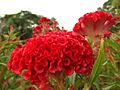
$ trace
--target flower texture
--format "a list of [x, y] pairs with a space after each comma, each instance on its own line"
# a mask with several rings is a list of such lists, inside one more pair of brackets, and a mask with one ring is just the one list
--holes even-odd
[[[79, 35], [74, 36], [72, 32], [46, 32], [48, 33], [39, 36], [28, 39], [24, 45], [20, 47], [15, 48], [12, 53], [10, 59], [8, 63], [8, 69], [17, 74], [21, 74], [21, 72], [23, 72], [22, 76], [23, 76], [25, 80], [30, 80], [32, 84], [36, 84], [39, 85], [39, 88], [44, 88], [45, 85], [49, 86], [51, 85], [45, 84], [41, 84], [41, 82], [46, 81], [46, 83], [48, 83], [48, 78], [50, 74], [55, 74], [56, 72], [60, 72], [65, 73], [66, 77], [67, 76], [73, 75], [74, 71], [78, 74], [80, 74], [89, 75], [90, 73], [94, 62], [92, 49], [83, 36]], [[43, 89], [38, 89], [41, 90]]]
[[113, 14], [111, 14], [107, 12], [99, 11], [95, 11], [97, 12], [93, 12], [85, 14], [83, 17], [80, 17], [78, 23], [76, 23], [73, 29], [74, 32], [79, 33], [83, 35], [85, 35], [89, 37], [93, 40], [97, 39], [95, 38], [99, 36], [104, 36], [104, 32], [107, 32], [112, 25], [115, 25], [115, 21], [112, 15]]
[[118, 21], [120, 20], [120, 16], [118, 15], [116, 15], [115, 20]]
[[59, 24], [57, 22], [47, 18], [48, 17], [41, 17], [39, 21], [38, 19], [39, 25], [34, 28], [33, 31], [33, 37], [34, 37], [38, 36], [47, 32], [56, 31], [60, 31], [60, 29], [57, 25]]

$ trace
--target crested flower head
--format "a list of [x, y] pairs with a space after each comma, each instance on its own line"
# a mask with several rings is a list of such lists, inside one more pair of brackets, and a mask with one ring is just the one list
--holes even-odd
[[44, 34], [37, 37], [35, 37], [31, 38], [26, 41], [26, 44], [21, 47], [17, 47], [12, 53], [10, 59], [8, 63], [8, 69], [11, 69], [13, 73], [20, 74], [23, 72], [23, 76], [25, 80], [30, 80], [32, 84], [33, 83], [39, 85], [43, 81], [47, 81], [49, 76], [49, 74], [54, 74], [57, 72], [61, 72], [68, 76], [72, 75], [75, 71], [78, 75], [79, 74], [89, 75], [91, 71], [94, 62], [93, 58], [93, 54], [92, 49], [85, 39], [80, 35], [75, 36], [71, 33], [73, 32], [48, 32]]
[[97, 12], [93, 12], [85, 14], [83, 17], [80, 17], [78, 23], [76, 23], [73, 29], [74, 32], [79, 33], [83, 35], [85, 35], [89, 37], [94, 40], [95, 40], [96, 36], [99, 36], [104, 35], [104, 32], [107, 32], [112, 25], [115, 25], [115, 21], [112, 15], [113, 14], [111, 14], [107, 12], [99, 11], [95, 11]]

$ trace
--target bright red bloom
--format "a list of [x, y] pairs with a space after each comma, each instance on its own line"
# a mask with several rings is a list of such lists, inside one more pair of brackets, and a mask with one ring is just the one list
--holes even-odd
[[33, 34], [34, 36], [41, 35], [43, 30], [43, 26], [41, 24], [37, 26], [33, 29]]
[[52, 20], [45, 17], [41, 17], [43, 18], [39, 18], [41, 19], [37, 21], [40, 23], [40, 24], [33, 29], [33, 37], [40, 36], [41, 34], [45, 34], [47, 32], [53, 32], [56, 31], [54, 32], [59, 31], [66, 31], [64, 29], [60, 30], [60, 29], [57, 25], [59, 24], [57, 22]]
[[84, 16], [79, 18], [79, 22], [75, 24], [74, 28], [73, 29], [74, 32], [80, 33], [80, 34], [89, 36], [91, 39], [95, 40], [96, 35], [97, 36], [100, 36], [104, 34], [104, 32], [107, 32], [112, 25], [115, 25], [115, 21], [112, 15], [113, 14], [111, 14], [107, 12], [99, 11], [95, 11], [97, 12], [93, 12], [85, 14]]
[[8, 63], [8, 69], [11, 69], [14, 73], [19, 74], [24, 70], [26, 70], [23, 72], [23, 76], [25, 80], [30, 80], [32, 84], [42, 85], [41, 84], [41, 82], [46, 80], [47, 79], [48, 79], [50, 73], [55, 74], [56, 72], [60, 72], [64, 73], [68, 76], [73, 74], [75, 70], [76, 74], [80, 74], [89, 75], [90, 73], [94, 62], [93, 57], [92, 49], [85, 39], [80, 35], [76, 35], [76, 36], [71, 32], [46, 32], [48, 33], [35, 37], [31, 38], [26, 41], [26, 44], [21, 47], [18, 48], [18, 47], [13, 51], [11, 55], [10, 60]]
[[51, 22], [51, 20], [46, 17], [41, 17], [40, 20], [37, 21], [40, 23], [47, 22]]

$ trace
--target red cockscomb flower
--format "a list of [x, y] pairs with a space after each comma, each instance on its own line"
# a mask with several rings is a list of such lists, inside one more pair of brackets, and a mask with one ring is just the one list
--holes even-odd
[[41, 86], [41, 82], [48, 80], [49, 75], [50, 73], [55, 74], [56, 72], [60, 72], [64, 73], [68, 76], [69, 76], [74, 73], [74, 71], [78, 74], [80, 74], [89, 75], [90, 73], [94, 62], [93, 57], [92, 49], [85, 39], [80, 35], [75, 36], [75, 35], [72, 34], [72, 32], [46, 32], [48, 33], [35, 37], [31, 38], [26, 41], [26, 44], [21, 47], [18, 48], [18, 47], [13, 51], [11, 55], [10, 60], [8, 63], [8, 69], [11, 69], [14, 73], [19, 74], [24, 70], [26, 70], [23, 72], [23, 76], [25, 80], [30, 80], [32, 84], [36, 84], [39, 85], [39, 88], [44, 88]]
[[37, 21], [40, 23], [47, 22], [51, 22], [51, 20], [46, 17], [41, 17], [40, 20]]
[[39, 25], [36, 26], [33, 30], [33, 37], [40, 36], [41, 34], [45, 34], [47, 32], [53, 32], [56, 31], [54, 32], [59, 31], [66, 31], [64, 29], [60, 30], [61, 29], [57, 26], [58, 24], [58, 22], [57, 22], [45, 17], [41, 17], [39, 21], [38, 19]]
[[112, 14], [111, 14], [107, 12], [99, 11], [95, 11], [97, 12], [93, 12], [85, 14], [84, 16], [79, 18], [79, 22], [75, 24], [75, 25], [73, 29], [74, 32], [80, 33], [80, 34], [89, 36], [91, 39], [95, 40], [96, 38], [94, 37], [99, 36], [100, 36], [104, 34], [104, 32], [107, 32], [112, 25], [115, 25], [115, 22], [113, 17]]

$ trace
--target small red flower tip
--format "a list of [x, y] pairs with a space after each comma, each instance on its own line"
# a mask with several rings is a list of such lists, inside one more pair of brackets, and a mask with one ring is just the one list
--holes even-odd
[[115, 21], [116, 19], [116, 21], [120, 20], [120, 16], [116, 15]]
[[104, 48], [104, 51], [107, 53], [109, 53], [109, 49], [108, 48]]
[[17, 46], [19, 48], [21, 48], [23, 46], [22, 43], [18, 43]]
[[51, 20], [46, 17], [41, 17], [40, 20], [37, 21], [40, 23], [47, 22], [51, 22]]
[[120, 43], [120, 39], [118, 37], [116, 41], [119, 43]]
[[112, 15], [113, 14], [111, 14], [107, 12], [99, 11], [95, 11], [97, 12], [93, 12], [85, 14], [83, 17], [80, 17], [78, 23], [76, 23], [73, 29], [73, 31], [83, 35], [87, 35], [88, 36], [92, 39], [95, 40], [96, 36], [101, 36], [105, 33], [103, 32], [107, 32], [112, 25], [115, 25], [115, 21]]
[[4, 80], [4, 85], [7, 86], [8, 84], [8, 80]]
[[109, 36], [113, 33], [109, 32], [104, 32], [104, 37], [111, 37]]
[[2, 48], [1, 44], [0, 47], [1, 48]]
[[37, 26], [33, 29], [33, 31], [32, 32], [34, 37], [42, 34], [43, 30], [43, 26], [41, 24]]

